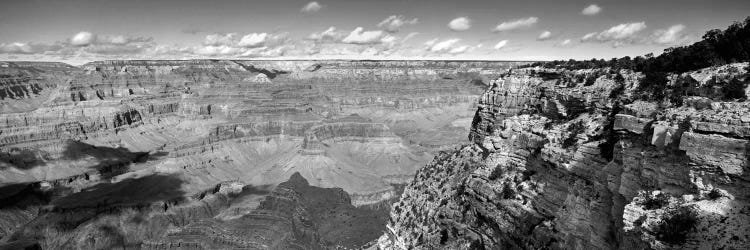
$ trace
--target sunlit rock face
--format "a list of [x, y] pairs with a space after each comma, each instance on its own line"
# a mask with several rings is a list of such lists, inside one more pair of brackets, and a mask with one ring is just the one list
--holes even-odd
[[[469, 135], [470, 142], [439, 154], [426, 166], [420, 169], [399, 200], [393, 206], [387, 232], [378, 241], [381, 249], [703, 249], [717, 248], [742, 249], [750, 247], [750, 201], [749, 154], [750, 105], [746, 98], [731, 98], [737, 94], [721, 92], [723, 79], [748, 80], [747, 63], [739, 63], [672, 76], [672, 84], [679, 84], [692, 94], [681, 105], [668, 103], [657, 104], [640, 100], [636, 92], [641, 74], [626, 71], [612, 72], [608, 69], [567, 71], [541, 68], [518, 70], [495, 81], [480, 99]], [[597, 74], [596, 81], [588, 84], [575, 81], [588, 74]]]
[[[465, 140], [478, 101], [490, 82], [519, 62], [374, 61], [264, 61], [190, 60], [185, 61], [110, 61], [94, 62], [78, 67], [58, 63], [4, 62], [0, 65], [0, 193], [0, 242], [14, 246], [38, 244], [44, 248], [101, 248], [146, 246], [160, 248], [179, 246], [203, 248], [245, 246], [229, 236], [202, 235], [215, 240], [211, 244], [178, 236], [162, 238], [171, 233], [204, 229], [221, 221], [239, 218], [245, 209], [233, 209], [231, 195], [207, 195], [222, 183], [259, 187], [280, 191], [279, 197], [292, 197], [273, 187], [288, 180], [295, 171], [313, 187], [340, 188], [354, 206], [382, 209], [401, 192], [395, 188], [413, 178], [414, 173], [437, 153]], [[354, 247], [374, 240], [376, 235], [340, 243], [311, 226], [300, 228], [291, 244]], [[309, 226], [304, 211], [299, 216], [279, 223], [299, 222]], [[271, 192], [262, 192], [242, 202], [258, 203]], [[273, 245], [281, 250], [291, 245]], [[92, 240], [105, 236], [105, 241]]]

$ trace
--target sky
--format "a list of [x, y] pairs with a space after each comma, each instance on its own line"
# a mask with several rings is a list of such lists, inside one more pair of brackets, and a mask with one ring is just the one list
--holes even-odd
[[97, 60], [120, 59], [182, 59], [205, 58], [268, 59], [392, 59], [484, 60], [542, 60], [608, 58], [658, 53], [669, 47], [686, 45], [696, 41], [708, 30], [725, 28], [733, 22], [743, 20], [750, 15], [750, 1], [746, 0], [522, 0], [461, 0], [439, 1], [417, 0], [213, 0], [3, 0], [0, 9], [0, 60], [29, 60], [60, 61], [76, 64]]

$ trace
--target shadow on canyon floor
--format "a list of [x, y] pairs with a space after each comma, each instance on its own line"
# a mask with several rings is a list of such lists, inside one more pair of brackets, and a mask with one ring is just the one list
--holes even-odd
[[[128, 171], [131, 164], [144, 162], [166, 156], [166, 152], [160, 152], [153, 154], [146, 152], [133, 152], [127, 149], [95, 146], [83, 142], [70, 140], [66, 142], [65, 148], [60, 159], [71, 160], [80, 160], [88, 158], [92, 165], [87, 167], [88, 171], [80, 174], [69, 176], [63, 179], [49, 180], [45, 183], [39, 182], [25, 182], [6, 184], [0, 184], [0, 210], [13, 207], [24, 209], [30, 206], [47, 205], [54, 200], [63, 199], [68, 199], [67, 197], [94, 190], [104, 190], [106, 186], [118, 187], [134, 181], [130, 179], [115, 183], [102, 183], [83, 189], [78, 193], [73, 193], [72, 186], [86, 186], [89, 182], [93, 184], [99, 180], [106, 180]], [[167, 187], [180, 179], [155, 176], [149, 176], [136, 179], [140, 182], [160, 183]], [[14, 165], [18, 169], [27, 170], [35, 167], [47, 165], [45, 161], [34, 157], [31, 162], [37, 162], [42, 164]], [[27, 150], [18, 156], [32, 156], [36, 157], [39, 153], [28, 153], [33, 150]], [[9, 160], [3, 156], [0, 162], [13, 162], [14, 158]], [[165, 193], [170, 193], [170, 189], [166, 189]], [[98, 173], [98, 178], [92, 177]], [[179, 190], [179, 185], [175, 188]], [[27, 163], [30, 161], [21, 161]]]
[[96, 163], [89, 168], [102, 171], [116, 170], [112, 168], [120, 168], [131, 163], [139, 163], [165, 156], [167, 152], [148, 153], [150, 152], [135, 152], [128, 149], [119, 147], [117, 148], [92, 145], [84, 142], [73, 140], [68, 140], [63, 142], [65, 144], [64, 149], [57, 159], [52, 158], [51, 153], [38, 149], [30, 149], [26, 148], [22, 149], [12, 148], [6, 152], [0, 152], [0, 170], [12, 167], [21, 170], [27, 170], [42, 166], [46, 166], [48, 162], [61, 161], [72, 161], [87, 160]]
[[81, 208], [107, 208], [124, 206], [131, 207], [136, 207], [147, 206], [153, 203], [162, 201], [166, 202], [181, 198], [186, 194], [181, 189], [183, 180], [174, 175], [168, 175], [156, 174], [137, 178], [130, 178], [112, 183], [100, 183], [72, 194], [55, 199], [52, 203], [56, 209]]
[[[30, 221], [14, 232], [7, 243], [28, 242], [31, 247], [36, 246], [32, 242], [51, 242], [80, 233], [92, 232], [90, 227], [97, 227], [93, 230], [100, 233], [96, 242], [104, 242], [110, 246], [103, 249], [126, 247], [136, 247], [127, 245], [133, 243], [125, 241], [125, 234], [121, 228], [107, 224], [108, 216], [112, 215], [111, 219], [127, 213], [146, 214], [152, 211], [166, 211], [169, 207], [184, 201], [186, 193], [181, 189], [184, 182], [178, 175], [155, 174], [141, 177], [128, 178], [115, 182], [104, 182], [82, 189], [78, 192], [64, 194], [44, 202], [38, 202], [28, 207], [32, 211], [38, 211], [38, 215]], [[24, 209], [18, 206], [3, 206], [0, 213], [8, 212], [12, 213], [14, 208]], [[140, 222], [133, 220], [134, 223], [144, 223], [146, 219], [140, 218]], [[31, 190], [37, 192], [28, 195], [38, 194], [38, 190]], [[49, 239], [50, 235], [57, 237]]]
[[[381, 206], [375, 205], [356, 207], [352, 205], [348, 194], [340, 188], [323, 188], [309, 185], [308, 181], [298, 173], [294, 173], [287, 182], [278, 185], [289, 188], [300, 194], [301, 200], [312, 216], [312, 221], [317, 225], [317, 229], [326, 244], [332, 246], [342, 246], [348, 248], [356, 248], [364, 245], [378, 238], [385, 229], [389, 214], [390, 206]], [[389, 203], [394, 202], [389, 200], [383, 203]]]

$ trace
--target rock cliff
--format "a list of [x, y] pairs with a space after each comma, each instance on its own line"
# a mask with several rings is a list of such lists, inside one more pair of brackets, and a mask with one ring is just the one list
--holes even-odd
[[[749, 222], [750, 218], [749, 181], [750, 153], [748, 149], [750, 120], [747, 98], [749, 76], [747, 63], [737, 63], [670, 76], [669, 84], [689, 94], [681, 103], [648, 101], [639, 87], [644, 75], [627, 70], [615, 71], [609, 69], [571, 70], [536, 68], [518, 69], [494, 82], [480, 99], [469, 135], [471, 143], [440, 153], [426, 166], [420, 169], [399, 200], [393, 205], [388, 229], [378, 242], [379, 249], [677, 249], [691, 248], [744, 249], [750, 247]], [[592, 81], [582, 81], [592, 75]]]

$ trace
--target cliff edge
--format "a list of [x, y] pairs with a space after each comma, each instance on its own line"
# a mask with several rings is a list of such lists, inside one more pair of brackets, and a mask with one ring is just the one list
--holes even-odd
[[419, 171], [391, 211], [391, 220], [378, 244], [380, 249], [672, 249], [697, 248], [750, 249], [750, 173], [750, 110], [747, 63], [735, 63], [667, 76], [669, 88], [687, 92], [681, 103], [649, 100], [642, 90], [646, 76], [638, 72], [608, 68], [571, 70], [539, 67], [520, 69], [495, 81], [480, 99], [469, 137], [471, 143], [441, 153]]

